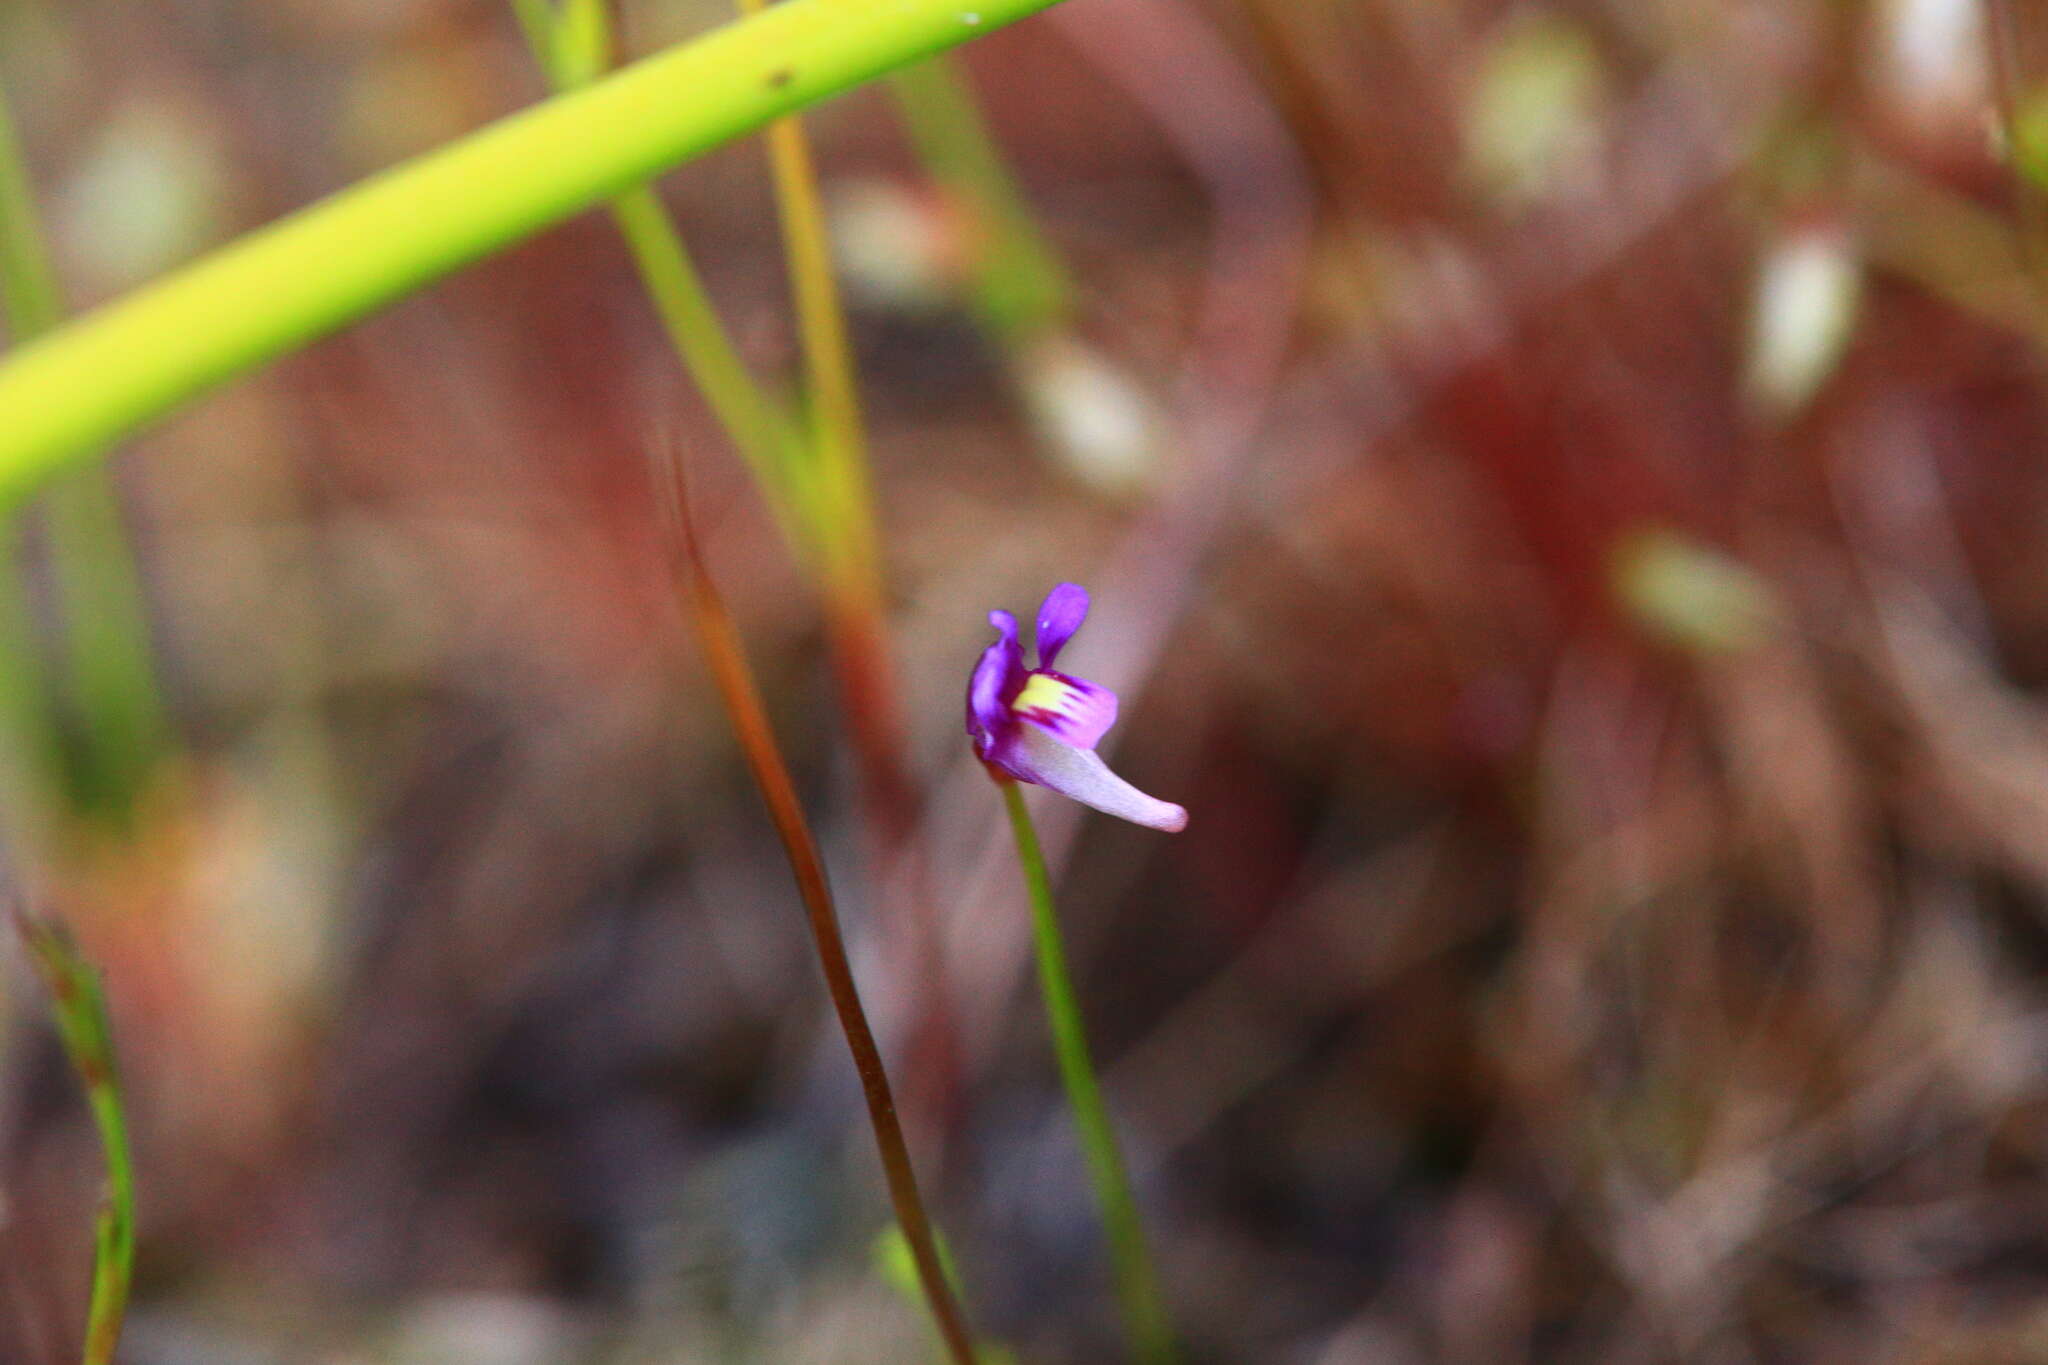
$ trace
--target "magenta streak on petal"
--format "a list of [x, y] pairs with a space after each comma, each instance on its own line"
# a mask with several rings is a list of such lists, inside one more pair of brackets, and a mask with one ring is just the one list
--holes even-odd
[[1076, 633], [1088, 614], [1090, 601], [1087, 591], [1077, 583], [1061, 583], [1049, 592], [1038, 613], [1035, 634], [1039, 667], [1050, 668], [1067, 641]]
[[1165, 832], [1177, 832], [1185, 828], [1188, 816], [1184, 807], [1155, 799], [1135, 788], [1111, 771], [1092, 749], [1070, 747], [1032, 724], [1022, 727], [1002, 766], [1021, 779], [1051, 788], [1083, 804], [1107, 814]]
[[1116, 721], [1118, 710], [1117, 694], [1099, 685], [1047, 669], [1032, 670], [1012, 704], [1015, 715], [1047, 730], [1064, 743], [1091, 750]]

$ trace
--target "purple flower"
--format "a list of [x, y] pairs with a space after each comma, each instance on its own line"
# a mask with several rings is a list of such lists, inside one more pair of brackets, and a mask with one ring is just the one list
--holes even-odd
[[972, 674], [967, 695], [966, 726], [981, 760], [993, 770], [1016, 780], [1045, 786], [1104, 813], [1159, 830], [1177, 833], [1188, 823], [1185, 808], [1143, 794], [1109, 770], [1094, 748], [1117, 718], [1117, 695], [1099, 685], [1053, 670], [1057, 656], [1086, 618], [1090, 597], [1081, 586], [1066, 582], [1051, 590], [1040, 609], [1035, 630], [1040, 666], [1026, 669], [1016, 620], [1008, 611], [993, 610], [988, 618], [1001, 637], [984, 651]]

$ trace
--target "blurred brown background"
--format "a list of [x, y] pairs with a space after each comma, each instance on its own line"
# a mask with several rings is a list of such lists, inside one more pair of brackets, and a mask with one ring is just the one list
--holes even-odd
[[[994, 126], [1078, 291], [1073, 327], [1022, 362], [979, 332], [962, 296], [963, 236], [875, 90], [812, 115], [856, 323], [903, 683], [959, 1070], [934, 1077], [905, 1042], [931, 981], [868, 846], [813, 591], [664, 343], [611, 225], [586, 216], [205, 402], [120, 455], [184, 755], [132, 823], [38, 874], [108, 976], [139, 1144], [143, 1245], [127, 1360], [140, 1365], [904, 1362], [931, 1358], [923, 1323], [869, 1263], [887, 1205], [787, 872], [671, 593], [646, 446], [668, 432], [838, 880], [859, 966], [978, 1326], [1032, 1363], [1121, 1359], [1099, 1238], [1030, 981], [1024, 910], [996, 799], [962, 742], [958, 701], [993, 606], [1026, 613], [1054, 581], [1087, 583], [1098, 611], [1062, 664], [1122, 691], [1118, 769], [1193, 813], [1175, 838], [1044, 805], [1085, 1006], [1192, 1362], [2048, 1361], [2048, 713], [2047, 212], [2015, 162], [2048, 170], [2048, 18], [2024, 0], [1075, 0], [963, 53]], [[541, 96], [510, 14], [485, 0], [3, 0], [0, 62], [74, 302], [102, 299], [295, 206]], [[0, 1361], [75, 1360], [99, 1167], [91, 1130], [29, 974], [9, 959], [0, 1101]], [[744, 143], [662, 182], [732, 328], [761, 373], [790, 370], [796, 347], [759, 144]], [[723, 20], [703, 0], [625, 0], [623, 40], [642, 53]]]

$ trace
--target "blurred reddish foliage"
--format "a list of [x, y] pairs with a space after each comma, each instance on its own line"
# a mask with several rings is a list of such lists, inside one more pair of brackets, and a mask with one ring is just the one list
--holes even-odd
[[[913, 1117], [980, 1325], [1031, 1361], [1110, 1359], [1115, 1338], [1097, 1237], [1029, 993], [1023, 911], [957, 711], [986, 610], [1084, 580], [1101, 608], [1073, 666], [1124, 693], [1119, 767], [1194, 813], [1177, 840], [1051, 813], [1084, 994], [1193, 1361], [1998, 1361], [2048, 1354], [2048, 1043], [2039, 978], [2048, 961], [2048, 389], [2048, 215], [2004, 155], [2007, 122], [2048, 105], [2048, 25], [2019, 3], [1441, 3], [1425, 0], [1079, 0], [967, 54], [1000, 136], [1080, 285], [1079, 340], [1156, 413], [1163, 436], [1114, 496], [1026, 422], [1018, 375], [954, 306], [857, 315], [912, 738], [967, 1084]], [[133, 1360], [892, 1360], [917, 1351], [919, 1323], [866, 1268], [880, 1188], [786, 875], [669, 595], [644, 460], [650, 433], [681, 433], [708, 542], [863, 938], [870, 1007], [899, 1040], [920, 998], [906, 927], [871, 880], [814, 597], [671, 358], [607, 223], [556, 231], [216, 399], [143, 442], [128, 463], [191, 758], [134, 844], [83, 854], [58, 883], [67, 913], [108, 968], [136, 1111], [145, 1211]], [[242, 227], [539, 94], [507, 15], [469, 0], [154, 8], [26, 5], [0, 55], [49, 195], [73, 203], [108, 108], [165, 106], [222, 164], [215, 234]], [[93, 1147], [48, 1035], [18, 994], [1, 1115], [0, 1360], [67, 1360], [85, 1283]], [[794, 349], [759, 149], [738, 147], [669, 177], [665, 190], [749, 359], [783, 373]], [[863, 93], [812, 116], [831, 181], [919, 182], [886, 101]], [[708, 3], [629, 3], [629, 42], [668, 41], [719, 16]], [[68, 248], [79, 298], [126, 284]]]

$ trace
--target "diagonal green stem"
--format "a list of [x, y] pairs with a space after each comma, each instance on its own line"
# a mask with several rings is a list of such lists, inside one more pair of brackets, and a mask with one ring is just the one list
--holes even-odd
[[954, 60], [941, 55], [894, 73], [889, 83], [918, 156], [960, 211], [968, 215], [975, 239], [973, 297], [975, 311], [982, 326], [1013, 351], [1072, 324], [1072, 286], [1057, 255], [1039, 229], [1015, 177], [996, 144], [966, 76]]
[[1090, 1055], [1078, 999], [1070, 975], [1044, 857], [1020, 785], [999, 777], [1032, 910], [1035, 948], [1041, 987], [1061, 1075], [1108, 1239], [1122, 1312], [1135, 1352], [1143, 1365], [1168, 1365], [1179, 1358], [1137, 1206]]
[[[791, 467], [801, 455], [800, 437], [791, 414], [752, 377], [714, 306], [701, 275], [677, 227], [650, 184], [631, 187], [612, 200], [608, 209], [637, 266], [642, 282], [676, 354], [753, 475], [792, 549], [802, 553], [807, 547], [792, 505]], [[558, 9], [552, 0], [513, 0], [513, 7], [531, 49], [557, 93], [577, 89], [600, 77], [611, 64], [611, 38], [605, 0], [573, 0]]]
[[800, 443], [793, 420], [752, 378], [711, 303], [708, 292], [672, 220], [651, 188], [642, 185], [613, 200], [611, 213], [633, 256], [669, 338], [720, 423], [748, 465], [792, 546], [802, 550], [802, 541], [794, 532], [789, 471]]
[[621, 70], [349, 188], [63, 327], [0, 363], [0, 505], [11, 503], [50, 474], [189, 400], [296, 347], [337, 330], [463, 266], [787, 113], [1052, 5], [1051, 0], [892, 0], [791, 0]]
[[[112, 1072], [90, 1092], [89, 1099], [107, 1167], [108, 1193], [95, 1226], [95, 1266], [88, 1315], [84, 1365], [112, 1365], [126, 1315], [132, 1279], [136, 1237], [134, 1177], [123, 1102]], [[105, 1004], [97, 999], [98, 986], [95, 980], [96, 1007], [100, 1012], [104, 1029]]]

